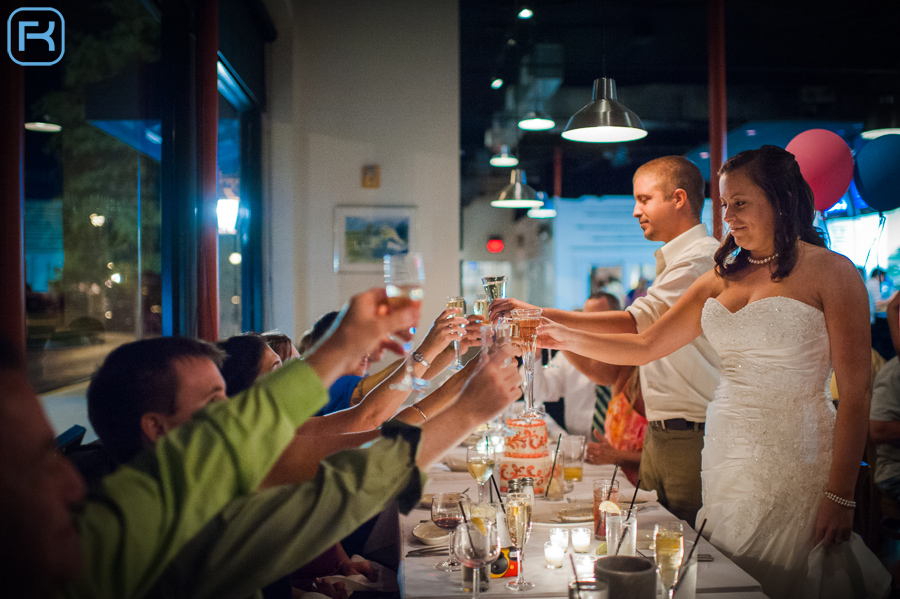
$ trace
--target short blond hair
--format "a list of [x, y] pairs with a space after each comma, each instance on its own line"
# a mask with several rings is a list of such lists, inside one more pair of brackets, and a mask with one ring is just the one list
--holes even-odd
[[673, 155], [662, 157], [649, 161], [638, 168], [635, 174], [635, 178], [640, 175], [652, 175], [656, 177], [663, 192], [666, 197], [672, 197], [677, 189], [684, 189], [693, 215], [700, 220], [705, 199], [704, 189], [705, 183], [699, 168], [689, 160], [681, 156]]

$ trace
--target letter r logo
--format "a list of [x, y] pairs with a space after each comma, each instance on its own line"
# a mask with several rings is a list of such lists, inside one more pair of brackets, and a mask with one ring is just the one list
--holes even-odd
[[23, 7], [12, 12], [7, 21], [7, 51], [9, 56], [15, 63], [25, 66], [48, 66], [58, 63], [65, 53], [65, 21], [60, 12], [54, 8], [44, 7]]

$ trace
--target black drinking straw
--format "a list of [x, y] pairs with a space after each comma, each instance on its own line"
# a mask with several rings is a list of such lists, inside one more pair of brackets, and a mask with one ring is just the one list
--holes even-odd
[[[462, 516], [464, 525], [468, 523], [468, 522], [463, 505], [463, 501], [459, 501], [458, 504], [461, 511]], [[471, 547], [474, 547], [474, 543], [471, 536], [471, 532], [466, 528], [467, 535], [469, 538]], [[452, 553], [452, 547], [451, 550]]]
[[698, 531], [690, 552], [679, 568], [677, 581], [673, 589], [673, 590], [677, 591], [683, 579], [683, 574], [682, 570], [686, 568], [689, 563], [692, 556], [697, 547], [701, 535], [707, 521], [708, 520], [704, 519]]
[[[619, 467], [620, 466], [616, 463], [609, 487], [608, 493], [606, 498], [606, 502], [610, 500], [611, 494]], [[598, 517], [597, 525], [595, 531], [594, 535], [599, 535], [599, 531], [601, 523], [603, 522], [602, 517]]]
[[498, 499], [505, 514], [505, 506], [498, 486], [496, 480], [492, 474], [490, 478], [494, 488], [498, 495]]
[[558, 437], [558, 440], [551, 469], [550, 477], [547, 486], [545, 490], [545, 498], [547, 498], [549, 494], [550, 484], [551, 486], [553, 478], [555, 471], [555, 467], [557, 459], [559, 453], [559, 449], [561, 442], [562, 434], [560, 433]]
[[620, 549], [625, 537], [626, 533], [626, 528], [625, 524], [630, 518], [636, 498], [640, 484], [641, 480], [638, 479], [635, 489], [628, 511], [626, 515], [625, 520], [622, 524], [622, 530], [618, 544], [614, 555], [618, 555]]

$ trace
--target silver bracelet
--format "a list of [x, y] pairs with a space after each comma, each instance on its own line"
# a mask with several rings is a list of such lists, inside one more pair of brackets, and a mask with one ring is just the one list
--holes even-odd
[[424, 358], [423, 354], [414, 351], [411, 355], [413, 361], [423, 364], [427, 368], [431, 368], [431, 363]]
[[825, 493], [825, 497], [831, 500], [839, 505], [843, 507], [851, 508], [855, 508], [857, 504], [855, 501], [846, 499], [836, 495], [830, 492], [826, 491]]
[[423, 422], [427, 421], [428, 417], [427, 416], [421, 408], [414, 404], [410, 405], [410, 407], [414, 409], [420, 413], [423, 418]]

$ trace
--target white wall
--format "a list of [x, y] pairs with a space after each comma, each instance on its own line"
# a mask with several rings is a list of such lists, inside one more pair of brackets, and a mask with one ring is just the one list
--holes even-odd
[[[457, 3], [444, 0], [381, 0], [373, 3], [350, 0], [306, 0], [302, 2], [266, 1], [278, 31], [278, 39], [267, 48], [269, 105], [265, 118], [266, 218], [266, 325], [296, 337], [321, 314], [337, 308], [354, 293], [383, 283], [381, 274], [337, 274], [333, 272], [333, 210], [336, 205], [413, 205], [417, 207], [417, 233], [426, 268], [426, 295], [423, 326], [443, 308], [445, 297], [459, 293], [459, 60]], [[367, 163], [381, 166], [381, 188], [361, 188], [361, 167]]]

